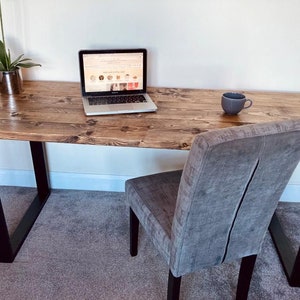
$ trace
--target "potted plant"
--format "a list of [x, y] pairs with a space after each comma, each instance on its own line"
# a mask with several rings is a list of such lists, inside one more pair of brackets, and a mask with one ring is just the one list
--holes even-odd
[[6, 48], [6, 44], [5, 39], [2, 15], [1, 0], [0, 3], [0, 24], [1, 28], [2, 42], [0, 39], [0, 71], [2, 74], [2, 87], [1, 92], [7, 94], [14, 94], [22, 92], [22, 81], [21, 68], [30, 68], [36, 66], [42, 66], [39, 64], [34, 63], [28, 58], [24, 58], [24, 54], [20, 55], [16, 58], [12, 59], [10, 52], [10, 50]]

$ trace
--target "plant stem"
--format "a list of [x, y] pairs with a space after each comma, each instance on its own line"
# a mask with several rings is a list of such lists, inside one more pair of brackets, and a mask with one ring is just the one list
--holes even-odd
[[3, 26], [2, 13], [1, 0], [0, 1], [0, 19], [1, 29], [2, 41], [4, 45], [5, 50], [6, 49], [6, 45], [5, 41], [4, 30]]

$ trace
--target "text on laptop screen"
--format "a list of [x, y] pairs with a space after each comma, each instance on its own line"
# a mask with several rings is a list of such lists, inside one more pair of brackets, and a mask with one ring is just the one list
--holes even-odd
[[143, 90], [143, 53], [89, 53], [87, 54], [83, 54], [83, 66], [84, 70], [85, 92], [98, 92], [121, 91], [126, 91]]

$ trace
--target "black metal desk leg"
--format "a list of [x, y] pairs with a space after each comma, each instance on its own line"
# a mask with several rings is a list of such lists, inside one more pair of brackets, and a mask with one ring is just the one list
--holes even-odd
[[50, 188], [49, 188], [47, 172], [44, 154], [43, 144], [40, 142], [30, 142], [32, 158], [36, 180], [37, 188], [37, 195], [34, 199], [21, 220], [11, 237], [9, 237], [7, 226], [1, 202], [0, 203], [0, 262], [4, 262], [9, 263], [13, 261], [23, 243], [31, 229], [35, 221], [44, 205], [50, 194]]
[[48, 180], [48, 174], [45, 160], [43, 143], [41, 142], [30, 142], [31, 152], [35, 175], [37, 186], [38, 194], [40, 198], [40, 201], [43, 201], [47, 199], [50, 193], [50, 190]]
[[12, 256], [13, 256], [13, 253], [11, 245], [8, 231], [4, 213], [1, 201], [0, 199], [0, 256], [1, 262], [8, 262], [10, 261]]

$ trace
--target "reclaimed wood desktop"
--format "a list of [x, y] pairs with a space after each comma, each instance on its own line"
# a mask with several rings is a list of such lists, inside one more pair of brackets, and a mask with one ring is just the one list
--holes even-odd
[[[148, 92], [158, 107], [158, 111], [154, 113], [133, 114], [87, 117], [84, 113], [81, 100], [80, 83], [58, 82], [25, 81], [23, 94], [13, 96], [1, 95], [0, 102], [0, 139], [29, 141], [31, 146], [32, 154], [38, 187], [37, 208], [30, 222], [26, 222], [26, 231], [13, 248], [9, 245], [4, 255], [0, 249], [0, 261], [7, 260], [12, 261], [26, 236], [50, 192], [47, 179], [46, 167], [43, 154], [43, 142], [49, 142], [136, 147], [168, 149], [189, 150], [195, 135], [213, 129], [272, 121], [300, 118], [300, 93], [282, 93], [243, 91], [247, 97], [253, 100], [253, 107], [243, 110], [238, 116], [229, 116], [223, 113], [220, 103], [221, 96], [224, 91], [220, 90], [205, 90], [170, 88], [149, 88]], [[7, 231], [4, 235], [8, 239]]]

